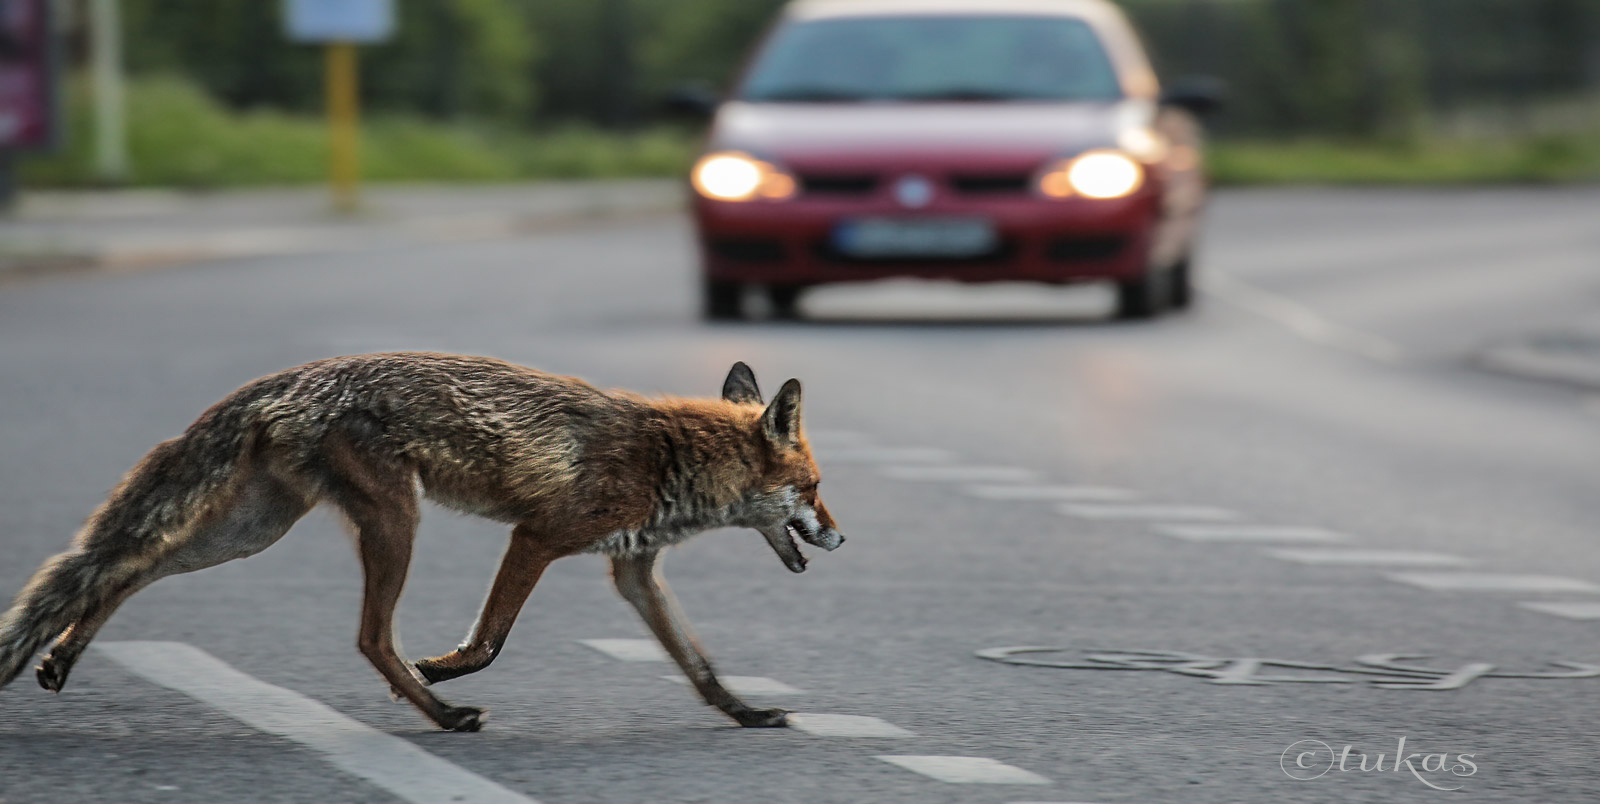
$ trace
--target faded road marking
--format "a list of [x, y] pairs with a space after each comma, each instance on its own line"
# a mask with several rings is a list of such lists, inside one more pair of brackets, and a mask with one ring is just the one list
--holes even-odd
[[198, 648], [183, 643], [163, 642], [102, 642], [96, 648], [123, 667], [157, 685], [183, 693], [258, 730], [293, 741], [308, 748], [339, 769], [363, 779], [412, 804], [455, 804], [466, 801], [493, 804], [538, 804], [530, 799], [432, 754], [403, 739], [376, 730], [303, 695], [261, 681], [239, 671]]
[[1049, 779], [1034, 773], [985, 757], [913, 755], [879, 755], [878, 759], [943, 782], [962, 784], [1011, 784], [1046, 785], [1051, 783]]
[[949, 466], [890, 466], [882, 468], [883, 474], [892, 479], [907, 481], [994, 483], [1016, 482], [1025, 483], [1036, 481], [1037, 477], [1032, 471], [1018, 467], [1002, 466], [973, 466], [953, 465]]
[[1528, 592], [1567, 592], [1600, 593], [1600, 587], [1590, 582], [1568, 577], [1541, 575], [1462, 572], [1458, 573], [1445, 572], [1431, 573], [1389, 573], [1387, 577], [1395, 581], [1431, 590]]
[[1276, 542], [1323, 543], [1348, 541], [1348, 536], [1320, 528], [1292, 526], [1230, 525], [1225, 526], [1164, 524], [1155, 526], [1158, 531], [1166, 535], [1192, 542]]
[[578, 640], [580, 643], [620, 661], [637, 662], [669, 661], [670, 657], [657, 641], [646, 639], [613, 639], [590, 639]]
[[1300, 303], [1223, 274], [1212, 272], [1206, 276], [1205, 290], [1232, 304], [1273, 321], [1308, 341], [1358, 355], [1373, 361], [1393, 365], [1401, 363], [1404, 358], [1402, 350], [1395, 344], [1383, 338], [1336, 324]]
[[810, 713], [789, 713], [788, 726], [814, 736], [831, 737], [897, 738], [916, 736], [912, 732], [875, 717], [850, 715]]
[[974, 485], [964, 488], [966, 494], [984, 499], [1004, 501], [1060, 501], [1089, 502], [1121, 502], [1137, 498], [1137, 493], [1128, 489], [1110, 487], [1090, 486], [1014, 485]]
[[1452, 555], [1424, 552], [1336, 548], [1270, 549], [1267, 554], [1282, 560], [1311, 565], [1356, 566], [1465, 566], [1474, 563], [1468, 559]]
[[[752, 676], [725, 676], [719, 675], [718, 678], [727, 689], [737, 695], [789, 695], [804, 694], [804, 691], [772, 678]], [[668, 675], [662, 678], [686, 685], [690, 681], [682, 675]]]
[[1552, 601], [1548, 602], [1526, 601], [1517, 605], [1530, 610], [1576, 620], [1593, 620], [1600, 619], [1600, 602], [1564, 602]]
[[1237, 519], [1239, 515], [1229, 510], [1209, 506], [1154, 504], [1082, 504], [1064, 504], [1057, 509], [1063, 514], [1088, 519], [1155, 520], [1186, 520], [1217, 521]]

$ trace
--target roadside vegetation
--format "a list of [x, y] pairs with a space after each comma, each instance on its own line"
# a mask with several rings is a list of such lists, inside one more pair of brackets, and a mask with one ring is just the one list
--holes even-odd
[[[491, 122], [446, 122], [400, 113], [386, 113], [365, 120], [362, 154], [364, 176], [370, 181], [485, 182], [683, 175], [694, 155], [699, 134], [685, 127], [657, 126], [621, 133], [578, 122], [534, 130]], [[1424, 136], [1396, 142], [1221, 140], [1210, 148], [1213, 179], [1220, 185], [1323, 184], [1453, 184], [1499, 182], [1564, 182], [1600, 180], [1600, 137], [1547, 135], [1535, 138], [1450, 139]], [[131, 185], [206, 188], [296, 184], [322, 181], [327, 175], [327, 130], [315, 115], [270, 109], [232, 111], [180, 77], [155, 77], [136, 80], [129, 87]], [[89, 150], [92, 134], [81, 87], [74, 88], [67, 145], [59, 153], [25, 163], [24, 180], [37, 187], [95, 187]]]

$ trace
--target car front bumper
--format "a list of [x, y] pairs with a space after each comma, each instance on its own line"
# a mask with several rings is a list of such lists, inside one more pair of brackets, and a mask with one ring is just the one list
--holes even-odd
[[[1054, 283], [1127, 278], [1145, 273], [1161, 207], [1159, 192], [1149, 186], [1127, 198], [1114, 200], [1068, 199], [1060, 200], [1031, 197], [949, 201], [911, 211], [890, 201], [796, 198], [789, 201], [729, 203], [694, 196], [693, 207], [705, 276], [714, 280], [757, 283], [802, 285], [907, 277], [935, 278], [965, 282], [1030, 281]], [[859, 259], [840, 253], [833, 245], [833, 232], [840, 223], [855, 218], [980, 218], [992, 222], [998, 235], [997, 247], [985, 256], [957, 259]]]

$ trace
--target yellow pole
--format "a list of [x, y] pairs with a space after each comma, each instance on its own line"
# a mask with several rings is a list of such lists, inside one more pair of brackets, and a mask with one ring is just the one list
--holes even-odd
[[358, 205], [358, 144], [359, 118], [357, 58], [355, 45], [348, 42], [337, 42], [327, 45], [327, 100], [330, 123], [330, 176], [334, 208], [343, 212], [354, 211]]

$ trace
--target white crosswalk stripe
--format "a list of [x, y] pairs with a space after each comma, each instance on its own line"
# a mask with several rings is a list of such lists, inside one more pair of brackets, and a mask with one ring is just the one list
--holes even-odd
[[1273, 557], [1281, 560], [1310, 565], [1345, 566], [1402, 566], [1425, 567], [1465, 566], [1474, 563], [1468, 559], [1452, 555], [1424, 552], [1338, 548], [1305, 548], [1301, 549], [1278, 549], [1266, 551]]
[[1600, 620], [1600, 602], [1550, 601], [1524, 601], [1517, 605], [1530, 610], [1576, 620]]
[[657, 641], [646, 639], [630, 639], [608, 638], [606, 639], [588, 639], [578, 640], [580, 643], [620, 661], [638, 662], [670, 661], [670, 657]]
[[939, 781], [960, 784], [1001, 784], [1046, 785], [1051, 783], [1049, 779], [1034, 773], [989, 758], [964, 756], [906, 755], [881, 755], [876, 758]]
[[1327, 543], [1348, 541], [1348, 536], [1319, 528], [1291, 526], [1162, 524], [1154, 526], [1156, 530], [1165, 535], [1192, 542], [1236, 542], [1251, 543], [1274, 542], [1307, 543]]
[[410, 804], [456, 804], [467, 801], [486, 804], [533, 804], [537, 802], [426, 751], [408, 741], [373, 729], [299, 693], [259, 681], [189, 644], [167, 642], [101, 642], [95, 647], [118, 664], [155, 684], [180, 692], [260, 731], [287, 739], [306, 747], [337, 768], [365, 780]]
[[1431, 590], [1450, 591], [1522, 592], [1567, 592], [1600, 593], [1600, 585], [1574, 578], [1543, 575], [1462, 572], [1415, 572], [1411, 573], [1389, 573], [1388, 577], [1395, 581]]
[[912, 732], [876, 717], [817, 713], [789, 713], [788, 720], [790, 727], [814, 736], [829, 737], [898, 738], [915, 736]]
[[[770, 695], [793, 695], [804, 694], [804, 691], [772, 678], [755, 676], [729, 676], [717, 675], [723, 686], [736, 695], [747, 696]], [[686, 677], [679, 675], [669, 675], [662, 678], [685, 685], [690, 683]]]
[[1071, 503], [1058, 506], [1059, 513], [1080, 518], [1106, 520], [1222, 521], [1237, 519], [1238, 515], [1232, 511], [1215, 507], [1195, 505], [1153, 504], [1110, 504]]

